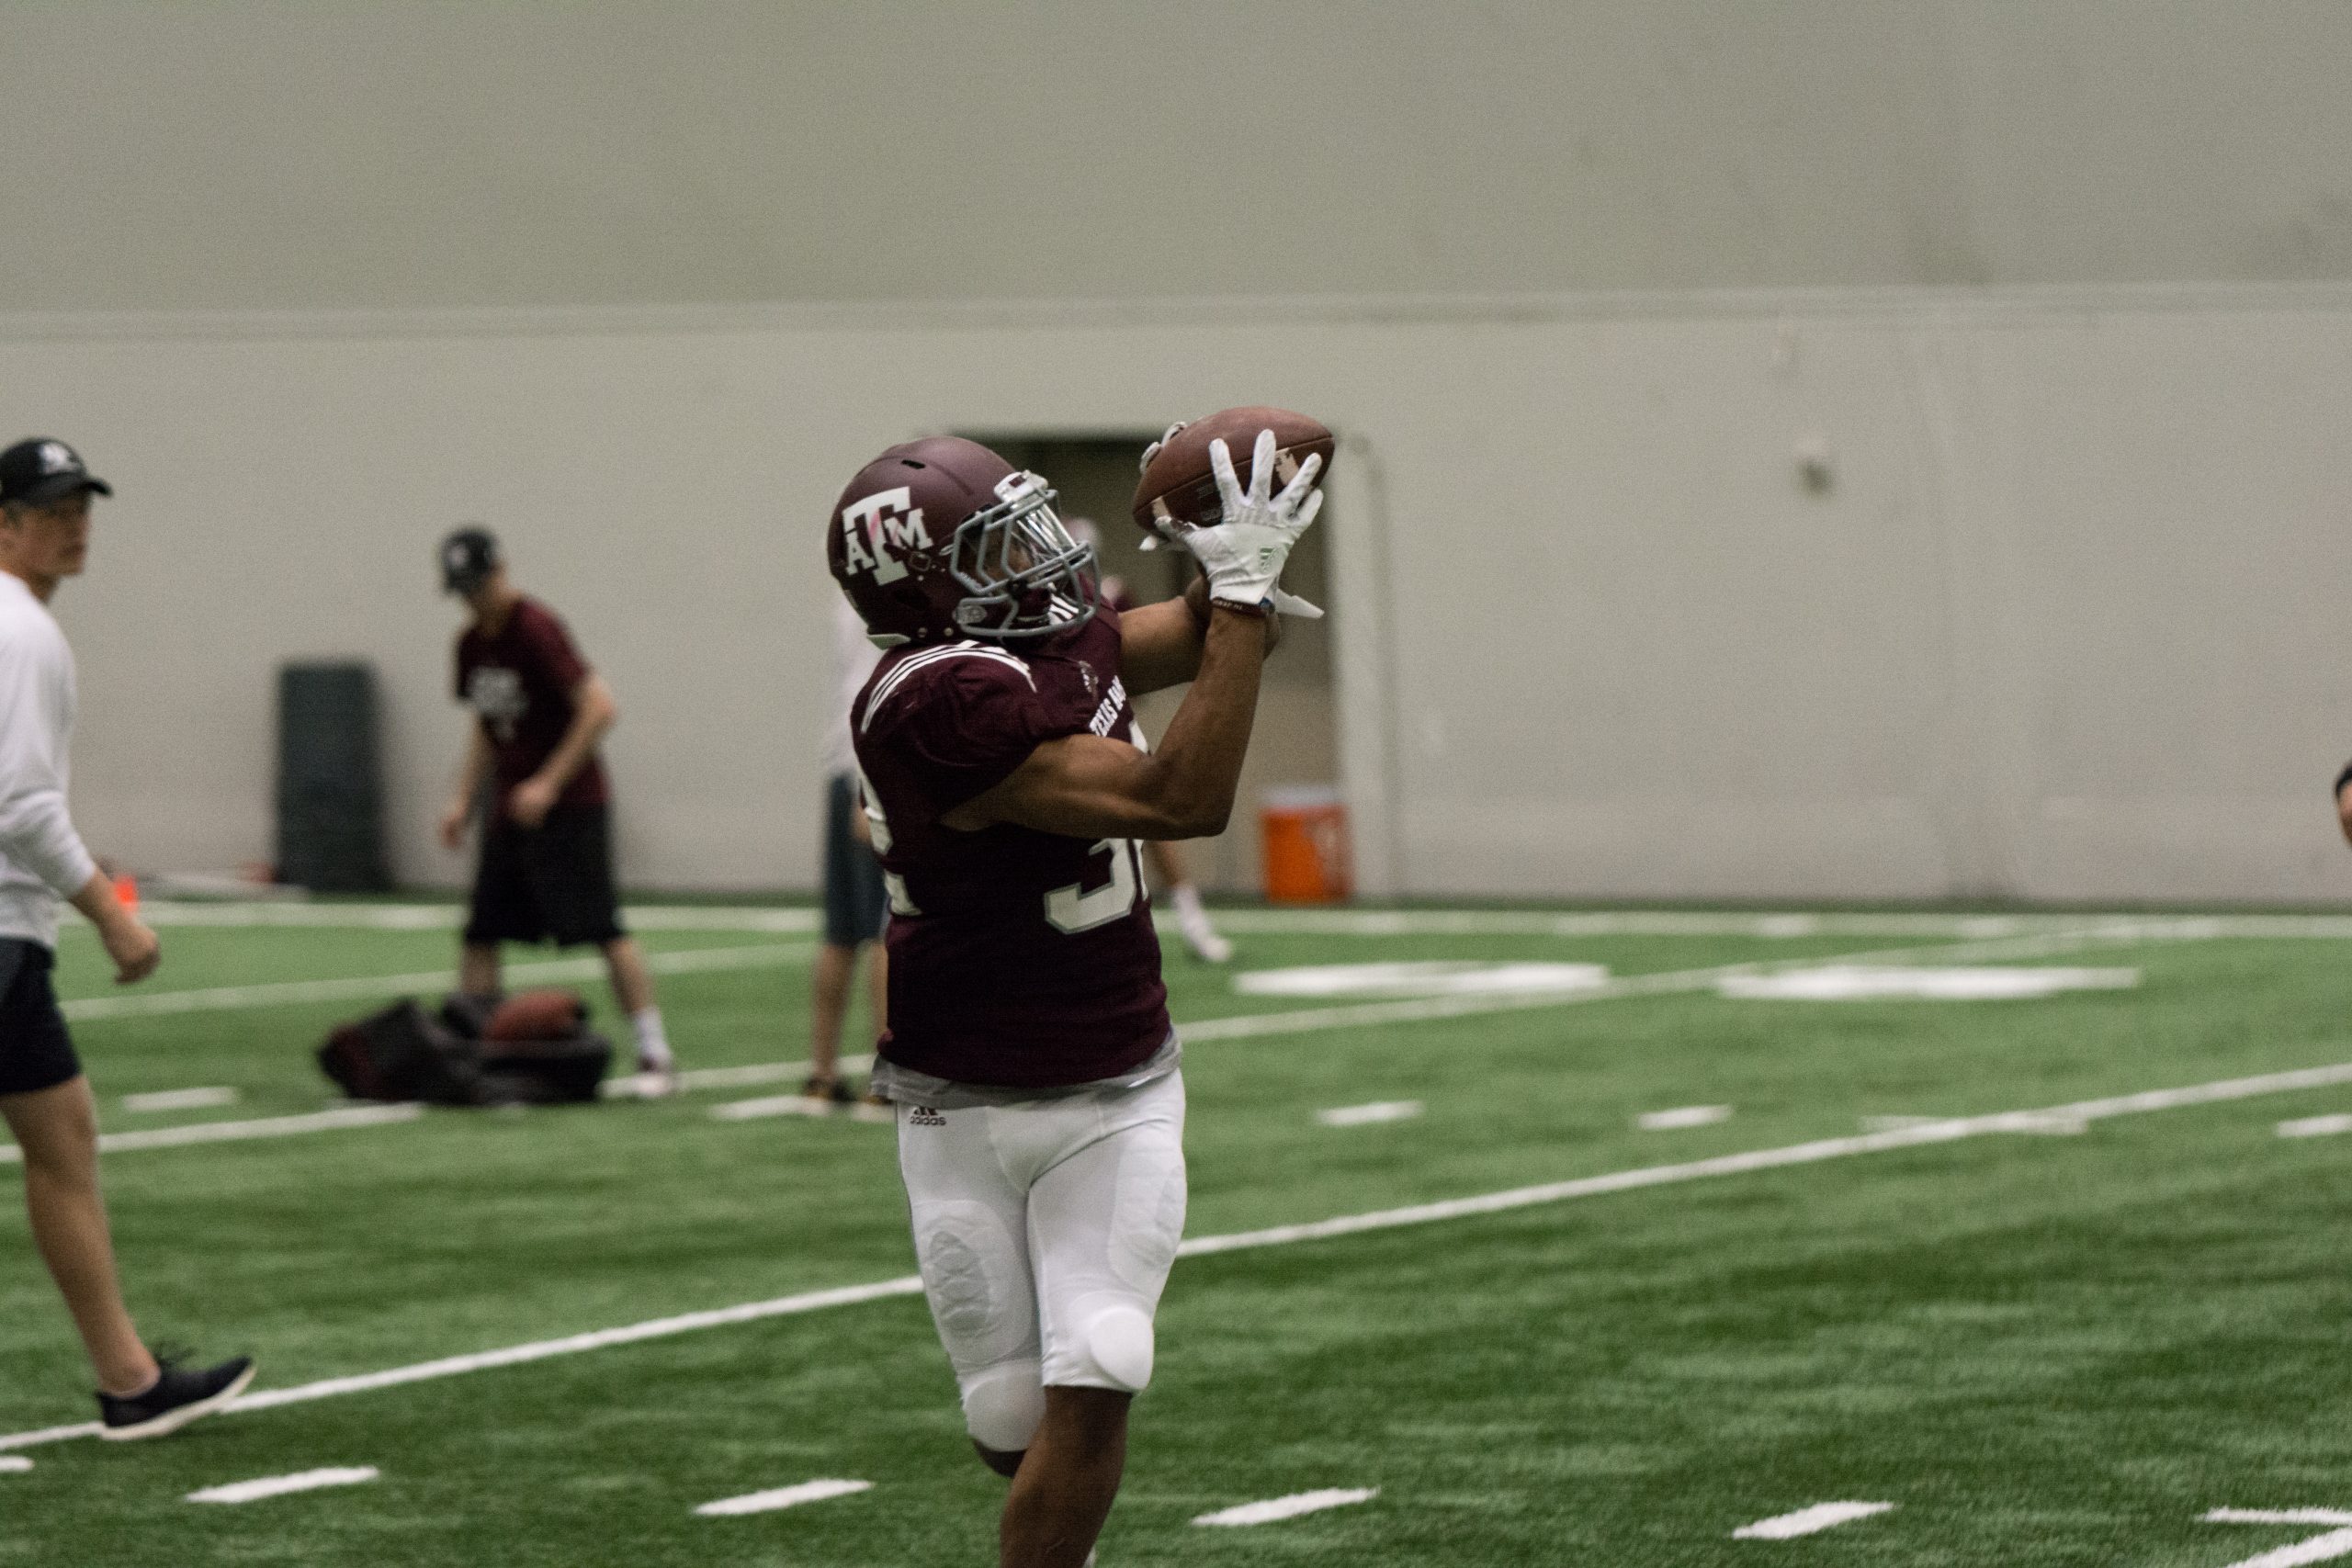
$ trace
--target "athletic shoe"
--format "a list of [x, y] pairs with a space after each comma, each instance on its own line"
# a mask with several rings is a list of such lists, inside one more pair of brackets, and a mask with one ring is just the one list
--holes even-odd
[[1187, 919], [1180, 915], [1179, 925], [1184, 942], [1195, 959], [1204, 963], [1220, 964], [1231, 961], [1234, 950], [1231, 943], [1214, 930], [1204, 917]]
[[858, 1098], [846, 1080], [837, 1077], [829, 1078], [812, 1073], [804, 1082], [801, 1092], [805, 1097], [832, 1105], [848, 1105], [855, 1102]]
[[159, 1358], [159, 1377], [149, 1389], [136, 1395], [118, 1397], [100, 1392], [97, 1395], [103, 1424], [102, 1438], [110, 1440], [130, 1440], [161, 1437], [228, 1404], [249, 1385], [256, 1370], [251, 1357], [239, 1357], [206, 1369], [183, 1369], [174, 1358]]
[[641, 1053], [638, 1059], [638, 1095], [646, 1099], [664, 1098], [676, 1094], [681, 1087], [673, 1058], [666, 1056], [655, 1058]]

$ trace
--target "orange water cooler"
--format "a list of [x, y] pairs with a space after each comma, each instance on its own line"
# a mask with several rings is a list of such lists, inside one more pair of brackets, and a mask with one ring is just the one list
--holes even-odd
[[1336, 787], [1324, 785], [1299, 785], [1269, 789], [1261, 796], [1263, 890], [1268, 902], [1278, 904], [1322, 904], [1342, 901], [1352, 896], [1352, 863], [1345, 808]]

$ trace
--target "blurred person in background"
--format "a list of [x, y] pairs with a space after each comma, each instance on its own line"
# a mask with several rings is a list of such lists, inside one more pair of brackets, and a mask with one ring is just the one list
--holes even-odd
[[450, 533], [439, 548], [444, 590], [463, 599], [473, 617], [456, 648], [456, 695], [474, 715], [459, 780], [438, 827], [444, 847], [458, 850], [478, 807], [483, 816], [481, 852], [463, 942], [459, 988], [469, 997], [490, 1001], [501, 994], [501, 942], [594, 944], [605, 957], [613, 994], [634, 1035], [638, 1067], [647, 1093], [668, 1093], [676, 1087], [674, 1060], [642, 953], [620, 924], [612, 865], [608, 779], [595, 748], [618, 717], [611, 689], [579, 654], [560, 617], [514, 587], [493, 535], [470, 525]]
[[64, 442], [34, 437], [0, 451], [0, 1114], [17, 1141], [32, 1236], [75, 1325], [97, 1379], [102, 1436], [117, 1440], [161, 1436], [229, 1403], [251, 1382], [254, 1362], [245, 1356], [198, 1370], [150, 1351], [133, 1324], [121, 1295], [99, 1179], [96, 1105], [51, 986], [59, 899], [70, 902], [93, 923], [121, 985], [147, 978], [161, 960], [158, 939], [121, 903], [81, 840], [67, 811], [68, 750], [77, 699], [72, 650], [47, 606], [62, 581], [85, 570], [94, 495], [113, 494]]
[[854, 607], [843, 598], [834, 604], [834, 679], [822, 745], [827, 779], [822, 865], [824, 928], [813, 971], [809, 1074], [802, 1088], [806, 1096], [831, 1103], [848, 1103], [856, 1096], [840, 1071], [841, 1041], [861, 954], [872, 950], [868, 975], [872, 1038], [887, 1028], [887, 956], [881, 942], [888, 914], [885, 884], [860, 799], [860, 784], [850, 728], [850, 710], [881, 655]]
[[[1186, 948], [1200, 961], [1214, 964], [1228, 963], [1234, 954], [1231, 943], [1215, 930], [1190, 874], [1186, 860], [1179, 842], [1148, 840], [1143, 843], [1144, 858], [1150, 878], [1165, 889]], [[1137, 602], [1121, 577], [1104, 572], [1098, 581], [1102, 601], [1124, 614], [1136, 607]], [[1094, 551], [1100, 562], [1101, 536], [1098, 525], [1091, 519], [1080, 515], [1065, 521], [1072, 537]]]

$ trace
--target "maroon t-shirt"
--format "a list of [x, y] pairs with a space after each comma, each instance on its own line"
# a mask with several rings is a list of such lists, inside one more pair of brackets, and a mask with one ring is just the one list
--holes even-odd
[[[456, 691], [458, 700], [472, 708], [493, 750], [496, 783], [500, 796], [534, 775], [560, 743], [576, 716], [572, 692], [591, 671], [558, 615], [526, 596], [518, 600], [495, 636], [471, 626], [458, 637], [456, 654]], [[560, 807], [594, 806], [608, 802], [608, 785], [600, 758], [592, 753], [558, 798]]]
[[942, 816], [1002, 781], [1043, 741], [1085, 732], [1134, 740], [1134, 714], [1119, 674], [1119, 616], [1106, 606], [1078, 630], [1023, 650], [972, 640], [900, 648], [884, 656], [852, 709], [852, 728], [876, 844], [891, 890], [889, 1024], [879, 1051], [889, 1063], [956, 1082], [1025, 1089], [1063, 1087], [1115, 1076], [1148, 1060], [1170, 1035], [1159, 949], [1134, 840], [1071, 839], [1004, 823], [969, 833], [944, 826]]

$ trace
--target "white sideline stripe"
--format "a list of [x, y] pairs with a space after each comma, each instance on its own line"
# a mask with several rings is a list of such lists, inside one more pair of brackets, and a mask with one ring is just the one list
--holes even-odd
[[0, 1455], [0, 1473], [21, 1473], [30, 1472], [34, 1467], [34, 1461], [16, 1455]]
[[[762, 1063], [685, 1070], [677, 1074], [678, 1088], [683, 1091], [743, 1087], [783, 1081], [806, 1073], [811, 1065], [807, 1061]], [[655, 1081], [652, 1074], [631, 1074], [606, 1079], [600, 1087], [600, 1096], [610, 1099], [634, 1097]], [[875, 1059], [870, 1054], [843, 1055], [838, 1059], [839, 1066], [851, 1070], [865, 1070]]]
[[[2001, 915], [1710, 910], [1598, 910], [1576, 911], [1429, 909], [1389, 910], [1220, 908], [1216, 914], [1221, 927], [1244, 934], [1300, 934], [1377, 937], [1420, 935], [1649, 936], [1747, 936], [1770, 940], [1827, 936], [1985, 938], [2028, 934], [2090, 921], [2108, 928], [2132, 927], [2136, 941], [2261, 938], [2352, 939], [2352, 915], [2309, 914], [2154, 916], [2126, 913]], [[141, 903], [141, 917], [155, 925], [276, 926], [394, 930], [454, 930], [465, 913], [457, 904], [352, 905], [285, 901], [222, 902], [154, 899]], [[819, 911], [806, 907], [626, 906], [623, 922], [639, 931], [699, 931], [808, 934], [819, 927]], [[87, 934], [87, 926], [75, 921], [64, 929]]]
[[143, 1112], [215, 1108], [236, 1103], [240, 1098], [240, 1090], [227, 1087], [201, 1087], [180, 1089], [128, 1094], [121, 1098], [121, 1108], [128, 1112]]
[[1696, 1105], [1642, 1113], [1636, 1117], [1637, 1128], [1646, 1131], [1665, 1131], [1689, 1129], [1720, 1122], [1733, 1115], [1733, 1107], [1726, 1105]]
[[702, 1504], [693, 1510], [697, 1516], [728, 1517], [762, 1513], [871, 1490], [874, 1483], [860, 1480], [818, 1479], [787, 1487], [774, 1489]]
[[1732, 1531], [1733, 1539], [1785, 1540], [1821, 1531], [1894, 1509], [1896, 1505], [1885, 1502], [1826, 1502], [1741, 1527]]
[[[320, 1001], [367, 998], [422, 989], [445, 989], [455, 986], [455, 971], [440, 970], [413, 974], [277, 983], [82, 998], [61, 1004], [68, 1021], [81, 1021]], [[740, 969], [786, 964], [808, 956], [814, 949], [807, 943], [757, 945], [646, 954], [646, 965], [655, 973], [668, 975]], [[507, 980], [524, 982], [594, 979], [605, 972], [602, 957], [582, 957], [510, 965], [505, 972]]]
[[1416, 1100], [1376, 1102], [1354, 1106], [1319, 1110], [1315, 1112], [1315, 1120], [1325, 1126], [1344, 1127], [1411, 1119], [1420, 1116], [1424, 1110], [1423, 1102]]
[[2285, 1510], [2256, 1510], [2227, 1508], [2212, 1509], [2201, 1517], [2205, 1522], [2266, 1525], [2312, 1525], [2352, 1528], [2352, 1512], [2309, 1507]]
[[372, 1482], [380, 1476], [378, 1468], [371, 1467], [329, 1467], [205, 1488], [187, 1494], [185, 1500], [194, 1503], [237, 1505], [310, 1490]]
[[[102, 1154], [284, 1136], [410, 1122], [423, 1117], [425, 1109], [417, 1103], [339, 1107], [321, 1111], [259, 1120], [207, 1122], [100, 1134], [97, 1145]], [[21, 1163], [21, 1150], [15, 1145], [0, 1145], [0, 1165]]]
[[1378, 1488], [1360, 1489], [1322, 1489], [1238, 1506], [1198, 1516], [1190, 1522], [1198, 1527], [1246, 1527], [1273, 1522], [1319, 1511], [1363, 1503], [1378, 1495]]
[[[1836, 1138], [1307, 1223], [1188, 1240], [1178, 1248], [1179, 1257], [1195, 1257], [1388, 1229], [1707, 1178], [1820, 1162], [1849, 1156], [1953, 1141], [2056, 1118], [2086, 1121], [2352, 1083], [2352, 1061], [2332, 1065], [2088, 1100], [2058, 1107], [1951, 1119], [1854, 1137]], [[807, 1292], [285, 1388], [246, 1393], [224, 1409], [248, 1411], [385, 1388], [712, 1328], [921, 1293], [921, 1276], [913, 1276]], [[96, 1433], [100, 1426], [93, 1422], [0, 1436], [0, 1452]]]
[[2275, 1130], [2278, 1137], [2299, 1138], [2331, 1135], [2352, 1132], [2352, 1115], [2340, 1113], [2278, 1122]]
[[2212, 1510], [2201, 1517], [2207, 1522], [2266, 1525], [2323, 1525], [2338, 1527], [2314, 1537], [2233, 1563], [2228, 1568], [2292, 1568], [2352, 1555], [2352, 1515], [2335, 1510], [2310, 1508], [2288, 1510], [2249, 1510], [2222, 1508]]

